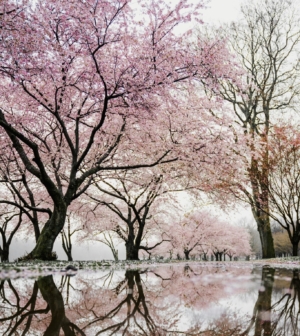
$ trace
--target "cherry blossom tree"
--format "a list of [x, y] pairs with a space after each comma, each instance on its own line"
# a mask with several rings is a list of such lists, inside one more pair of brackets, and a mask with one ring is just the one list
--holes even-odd
[[8, 206], [13, 206], [23, 212], [25, 216], [22, 221], [22, 231], [25, 232], [25, 228], [30, 232], [34, 231], [35, 240], [37, 241], [40, 235], [40, 225], [47, 220], [51, 212], [49, 209], [52, 206], [51, 199], [45, 197], [44, 189], [40, 183], [32, 176], [28, 173], [20, 160], [13, 154], [15, 154], [10, 146], [6, 146], [1, 152], [0, 167], [0, 183], [2, 191], [0, 200], [0, 204]]
[[190, 253], [195, 251], [199, 253], [199, 252], [203, 246], [203, 248], [207, 247], [211, 252], [211, 244], [215, 233], [213, 227], [215, 218], [206, 211], [196, 211], [189, 214], [184, 215], [180, 221], [176, 220], [170, 229], [168, 235], [170, 237], [171, 243], [174, 249], [176, 254], [180, 255], [183, 253], [186, 260], [190, 259]]
[[[127, 260], [137, 260], [139, 257], [139, 250], [147, 251], [148, 253], [165, 240], [160, 227], [160, 220], [156, 220], [156, 217], [162, 216], [165, 210], [160, 205], [167, 199], [166, 195], [176, 191], [180, 191], [180, 189], [171, 189], [170, 180], [169, 182], [158, 167], [157, 169], [119, 173], [111, 174], [107, 177], [100, 176], [99, 180], [95, 178], [95, 183], [87, 193], [90, 200], [89, 202], [95, 215], [93, 234], [98, 233], [106, 235], [111, 231], [121, 240], [125, 243]], [[106, 217], [102, 218], [100, 224], [98, 213], [102, 215], [106, 213]], [[152, 244], [156, 237], [160, 240]], [[105, 244], [111, 245], [111, 240]], [[108, 211], [102, 210], [103, 206]]]
[[[34, 233], [34, 237], [37, 242], [40, 235], [40, 227], [46, 222], [49, 217], [50, 212], [49, 208], [52, 204], [51, 200], [44, 198], [44, 191], [42, 187], [35, 178], [28, 173], [20, 161], [16, 156], [10, 145], [6, 144], [1, 150], [0, 167], [0, 183], [1, 193], [0, 202], [2, 218], [2, 225], [3, 260], [8, 260], [9, 251], [8, 250], [14, 235], [26, 235]], [[17, 216], [18, 218], [16, 223]]]
[[[223, 155], [219, 152], [224, 150], [223, 145], [225, 141], [218, 139], [219, 131], [207, 137], [203, 134], [203, 139], [197, 141], [199, 147], [197, 160], [183, 157], [175, 162], [166, 164], [162, 167], [157, 167], [149, 169], [101, 174], [93, 178], [93, 184], [86, 193], [90, 199], [85, 203], [88, 212], [93, 208], [94, 220], [87, 225], [91, 227], [92, 237], [107, 232], [112, 232], [125, 242], [126, 250], [126, 259], [138, 259], [139, 250], [144, 250], [150, 255], [152, 250], [168, 240], [170, 226], [166, 225], [165, 216], [173, 210], [167, 208], [176, 209], [176, 206], [180, 207], [180, 203], [175, 195], [182, 191], [191, 192], [195, 195], [199, 195], [199, 190], [207, 188], [209, 183], [206, 176], [206, 166], [217, 162], [224, 167]], [[174, 134], [173, 137], [180, 141], [189, 134], [182, 124], [181, 135]], [[111, 239], [107, 240], [103, 235], [102, 242], [111, 247], [114, 254], [114, 248]], [[182, 226], [182, 230], [193, 235], [193, 230], [190, 225]], [[202, 124], [195, 120], [193, 128]], [[176, 233], [180, 237], [183, 237], [178, 227]], [[186, 251], [188, 256], [188, 250], [195, 248], [191, 246]]]
[[226, 254], [232, 259], [233, 256], [248, 255], [251, 253], [250, 241], [250, 237], [246, 229], [242, 227], [236, 227], [221, 219], [207, 210], [197, 210], [184, 215], [180, 220], [177, 219], [169, 223], [169, 230], [167, 231], [167, 235], [170, 241], [162, 245], [159, 250], [160, 253], [165, 255], [170, 253], [180, 255], [184, 254], [185, 259], [189, 260], [191, 252], [204, 255], [206, 261], [208, 256], [214, 254], [217, 260], [221, 260], [222, 256]]
[[41, 187], [33, 183], [33, 179], [27, 174], [14, 155], [9, 145], [7, 145], [1, 150], [0, 167], [0, 185], [1, 195], [0, 199], [1, 217], [1, 236], [2, 246], [1, 250], [2, 254], [2, 261], [9, 261], [9, 247], [15, 235], [28, 234], [34, 232], [35, 239], [37, 240], [40, 234], [40, 229], [39, 224], [46, 220], [48, 211], [46, 207], [47, 203], [43, 200], [36, 201], [36, 199], [42, 196], [42, 192], [36, 190]]
[[[189, 32], [179, 34], [173, 29], [191, 20], [191, 13], [196, 19], [202, 2], [190, 6], [186, 0], [170, 6], [157, 0], [139, 2], [141, 13], [146, 18], [141, 21], [137, 17], [132, 2], [124, 0], [96, 1], [37, 1], [33, 3], [25, 1], [17, 3], [13, 15], [5, 2], [1, 4], [1, 106], [0, 113], [1, 143], [11, 143], [15, 152], [29, 173], [41, 183], [45, 191], [45, 198], [50, 198], [52, 203], [50, 217], [44, 225], [35, 247], [26, 258], [51, 259], [54, 241], [63, 228], [69, 205], [87, 190], [95, 173], [102, 171], [141, 168], [176, 160], [169, 147], [155, 145], [155, 151], [144, 153], [135, 158], [135, 153], [141, 153], [140, 148], [146, 148], [151, 142], [151, 133], [147, 128], [147, 119], [155, 119], [155, 110], [163, 104], [175, 104], [174, 91], [179, 84], [191, 85], [194, 80], [214, 84], [216, 78], [230, 70], [222, 66], [227, 56], [223, 43], [202, 41], [198, 50], [190, 48], [187, 42]], [[143, 142], [136, 136], [129, 144], [130, 130], [134, 127], [144, 133]]]
[[229, 256], [229, 257], [231, 261], [233, 257], [237, 257], [244, 256], [249, 257], [252, 253], [252, 251], [250, 243], [250, 236], [247, 229], [243, 227], [239, 226], [227, 225], [226, 228], [226, 233], [224, 239], [226, 243], [223, 249], [223, 253]]
[[[86, 202], [87, 212], [92, 211], [90, 201], [95, 204], [93, 210], [95, 219], [92, 219], [88, 226], [93, 226], [90, 237], [96, 237], [111, 248], [114, 256], [116, 252], [112, 240], [105, 233], [112, 232], [125, 242], [127, 254], [127, 259], [137, 259], [139, 250], [146, 250], [148, 254], [163, 241], [168, 230], [164, 225], [163, 217], [167, 207], [178, 204], [174, 194], [182, 191], [186, 191], [198, 196], [200, 192], [208, 190], [214, 185], [207, 173], [208, 169], [219, 170], [231, 169], [228, 158], [229, 147], [234, 143], [234, 135], [231, 131], [226, 118], [212, 115], [208, 109], [218, 104], [185, 89], [179, 98], [192, 102], [184, 105], [181, 111], [174, 110], [174, 106], [163, 105], [158, 111], [159, 125], [164, 125], [158, 134], [152, 130], [151, 135], [152, 150], [156, 151], [157, 146], [165, 145], [167, 150], [169, 139], [173, 147], [172, 151], [178, 155], [178, 160], [155, 167], [141, 170], [116, 172], [100, 172], [93, 177], [93, 184], [86, 193], [90, 200]], [[157, 129], [156, 123], [150, 120], [146, 122], [148, 129]], [[146, 152], [142, 146], [135, 155], [137, 159]], [[131, 128], [131, 139], [136, 132], [136, 128]], [[165, 108], [169, 112], [167, 116], [164, 112]], [[142, 143], [146, 141], [142, 133]], [[128, 151], [132, 143], [128, 142]], [[163, 209], [160, 205], [166, 202]], [[180, 123], [176, 120], [180, 116]], [[126, 142], [121, 145], [126, 147]]]

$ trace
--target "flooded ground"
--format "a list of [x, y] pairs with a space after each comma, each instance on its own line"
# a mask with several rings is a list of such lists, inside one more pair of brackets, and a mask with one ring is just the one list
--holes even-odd
[[134, 269], [130, 268], [116, 269], [109, 267], [107, 269], [70, 271], [68, 275], [58, 272], [35, 279], [31, 278], [2, 278], [0, 286], [0, 335], [84, 335], [88, 336], [99, 335], [212, 335], [228, 336], [233, 335], [253, 335], [300, 336], [300, 283], [299, 268], [290, 269], [248, 265], [230, 264], [181, 263], [183, 264], [151, 265]]

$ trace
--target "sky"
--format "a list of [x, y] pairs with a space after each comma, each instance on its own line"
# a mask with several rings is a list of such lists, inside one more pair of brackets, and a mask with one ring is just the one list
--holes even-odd
[[244, 2], [244, 0], [211, 0], [207, 6], [208, 7], [203, 13], [203, 21], [206, 23], [212, 23], [217, 24], [221, 22], [230, 22], [238, 18], [239, 16], [240, 8], [241, 6]]

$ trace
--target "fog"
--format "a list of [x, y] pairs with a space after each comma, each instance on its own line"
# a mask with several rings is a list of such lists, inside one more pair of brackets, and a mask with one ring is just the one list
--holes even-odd
[[[72, 254], [74, 260], [112, 260], [113, 258], [112, 252], [110, 250], [107, 246], [101, 243], [97, 242], [90, 243], [74, 244]], [[18, 258], [23, 256], [28, 253], [34, 248], [35, 244], [34, 239], [27, 239], [22, 240], [19, 238], [13, 240], [10, 249], [9, 261], [11, 262], [16, 260]], [[61, 240], [57, 239], [53, 249], [57, 254], [59, 260], [67, 260], [67, 256], [62, 247]], [[117, 246], [119, 253], [119, 259], [125, 259], [125, 244], [121, 244]]]

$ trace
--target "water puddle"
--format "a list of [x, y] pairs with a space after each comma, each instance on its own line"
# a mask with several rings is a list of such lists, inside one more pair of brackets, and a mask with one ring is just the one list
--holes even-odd
[[202, 263], [164, 265], [135, 270], [131, 269], [117, 270], [112, 269], [93, 271], [78, 271], [75, 276], [54, 274], [34, 279], [25, 278], [13, 279], [5, 279], [0, 282], [0, 335], [64, 335], [68, 336], [83, 335], [89, 336], [100, 335], [198, 335], [210, 336], [259, 335], [293, 336], [300, 335], [299, 317], [300, 311], [300, 271], [296, 269], [273, 268], [269, 267], [226, 266], [221, 264], [214, 266], [208, 266]]

